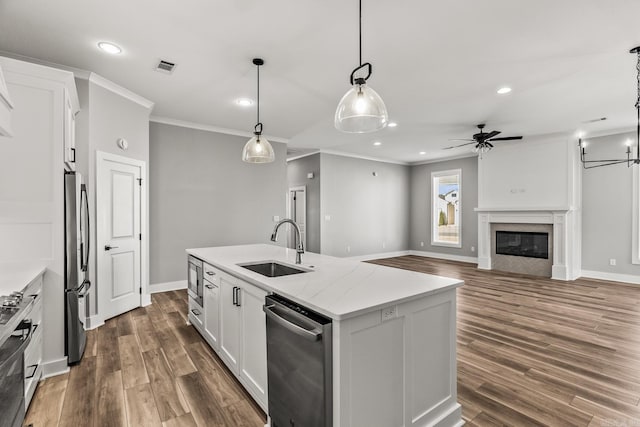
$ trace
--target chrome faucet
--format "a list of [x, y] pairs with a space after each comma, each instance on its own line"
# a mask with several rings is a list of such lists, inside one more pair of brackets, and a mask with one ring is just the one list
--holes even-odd
[[278, 222], [274, 227], [273, 231], [271, 235], [271, 241], [276, 242], [277, 240], [277, 233], [280, 226], [285, 223], [289, 223], [295, 228], [296, 234], [296, 264], [301, 264], [301, 256], [304, 252], [304, 248], [302, 243], [300, 230], [297, 224], [293, 220], [289, 219], [283, 219]]

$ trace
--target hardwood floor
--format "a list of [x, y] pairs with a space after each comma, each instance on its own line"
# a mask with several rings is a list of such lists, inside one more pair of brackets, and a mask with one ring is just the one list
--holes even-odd
[[[593, 280], [566, 282], [476, 269], [474, 265], [412, 256], [372, 261], [378, 264], [463, 279], [466, 285], [458, 290], [458, 400], [462, 405], [464, 420], [471, 426], [640, 426], [640, 287]], [[195, 330], [184, 321], [187, 308], [185, 291], [153, 294], [153, 305], [120, 316], [88, 334], [87, 349], [82, 362], [67, 374], [45, 380], [39, 386], [24, 425], [81, 427], [90, 426], [225, 426], [262, 427], [265, 417]]]
[[501, 272], [476, 270], [476, 265], [411, 256], [371, 261], [377, 264], [463, 279], [466, 283], [458, 292], [458, 323], [457, 346], [458, 374], [458, 401], [462, 404], [464, 420], [471, 426], [507, 425], [512, 426], [640, 426], [640, 286], [583, 279], [567, 282]]
[[24, 425], [36, 427], [60, 426], [79, 427], [135, 427], [152, 426], [175, 427], [194, 426], [263, 427], [267, 418], [192, 326], [186, 324], [187, 302], [187, 291], [173, 291], [152, 295], [152, 305], [134, 310], [106, 322], [104, 326], [88, 332], [87, 346], [82, 361], [67, 374], [47, 379], [40, 383], [30, 407]]

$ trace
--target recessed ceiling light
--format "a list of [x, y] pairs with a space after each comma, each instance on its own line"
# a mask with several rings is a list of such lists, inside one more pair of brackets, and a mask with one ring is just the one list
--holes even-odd
[[377, 141], [373, 143], [374, 146], [378, 146], [382, 145], [382, 143], [378, 141]]
[[511, 92], [513, 90], [509, 87], [507, 87], [506, 86], [498, 89], [497, 92], [499, 94], [507, 94]]
[[397, 123], [395, 122], [389, 122], [387, 126], [392, 128], [397, 126]]
[[420, 155], [424, 155], [427, 153], [424, 151], [419, 152]]
[[123, 50], [118, 46], [112, 43], [108, 42], [98, 42], [98, 47], [104, 51], [111, 54], [120, 54]]
[[253, 105], [253, 100], [246, 98], [238, 98], [240, 99], [236, 99], [235, 103], [240, 106], [247, 107]]

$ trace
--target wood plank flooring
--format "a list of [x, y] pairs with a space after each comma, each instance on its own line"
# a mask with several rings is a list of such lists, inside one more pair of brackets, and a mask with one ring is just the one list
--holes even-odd
[[466, 284], [457, 292], [458, 314], [457, 354], [458, 368], [458, 399], [463, 409], [463, 417], [469, 426], [635, 426], [640, 425], [640, 286], [584, 279], [568, 282], [507, 273], [477, 270], [476, 265], [412, 256], [371, 261], [380, 265], [463, 279]]
[[[372, 261], [377, 264], [463, 279], [466, 285], [458, 290], [458, 400], [462, 405], [464, 418], [468, 426], [640, 426], [640, 287], [593, 280], [566, 282], [476, 269], [474, 265], [412, 256]], [[193, 427], [224, 426], [263, 427], [264, 415], [194, 329], [186, 324], [187, 302], [186, 291], [153, 294], [153, 304], [125, 314], [90, 332], [84, 359], [67, 374], [40, 382], [25, 423], [34, 427], [53, 426], [133, 426]]]
[[223, 427], [248, 426], [263, 427], [267, 418], [193, 327], [186, 324], [187, 304], [187, 291], [173, 291], [152, 295], [153, 304], [144, 308], [139, 308], [108, 321], [104, 326], [88, 332], [87, 346], [82, 361], [67, 374], [47, 379], [39, 384], [25, 421], [24, 426], [43, 427], [53, 426], [78, 427], [137, 427], [156, 426], [169, 427], [218, 426]]

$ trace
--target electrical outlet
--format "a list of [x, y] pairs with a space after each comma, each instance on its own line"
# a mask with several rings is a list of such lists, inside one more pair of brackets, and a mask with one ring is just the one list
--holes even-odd
[[273, 217], [273, 222], [277, 222], [280, 221], [280, 217], [276, 215], [274, 216]]
[[349, 245], [347, 245], [346, 248], [346, 252], [349, 253], [350, 253], [351, 249]]
[[471, 246], [471, 252], [475, 252], [475, 246]]
[[383, 309], [382, 310], [382, 320], [383, 322], [394, 318], [397, 316], [397, 306], [390, 306], [392, 307], [387, 307]]
[[325, 221], [329, 221], [331, 220], [331, 216], [329, 215], [325, 215]]
[[422, 247], [424, 247], [424, 243], [422, 240], [420, 243], [421, 248]]
[[609, 260], [609, 265], [612, 266], [616, 266], [616, 259], [613, 259], [613, 258]]
[[382, 248], [385, 249], [386, 248], [386, 244], [384, 241], [382, 244]]

